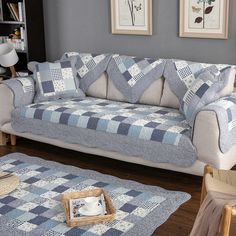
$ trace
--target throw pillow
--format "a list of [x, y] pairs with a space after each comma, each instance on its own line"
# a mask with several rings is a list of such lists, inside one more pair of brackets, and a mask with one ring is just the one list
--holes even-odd
[[138, 102], [140, 98], [146, 89], [156, 80], [161, 78], [163, 74], [166, 61], [164, 59], [160, 59], [140, 58], [128, 56], [122, 56], [117, 54], [113, 55], [108, 66], [107, 71], [109, 77], [112, 81], [117, 89], [124, 95], [128, 102], [133, 103]]
[[91, 84], [92, 84], [98, 79], [99, 79], [106, 70], [109, 62], [111, 58], [111, 54], [93, 54], [87, 53], [69, 52], [65, 52], [61, 58], [61, 61], [70, 59], [71, 60], [75, 62], [76, 72], [77, 70], [77, 75], [80, 81], [80, 88], [84, 91], [82, 92], [87, 92], [87, 91]]
[[50, 62], [40, 63], [36, 64], [34, 72], [34, 78], [36, 82], [36, 90], [37, 92], [34, 101], [36, 102], [40, 102], [59, 99], [64, 98], [85, 97], [84, 93], [79, 89], [79, 82], [76, 76], [75, 68], [71, 61], [67, 60], [69, 61], [65, 61], [54, 63], [48, 63]]
[[189, 125], [193, 127], [196, 115], [202, 108], [220, 98], [220, 92], [223, 90], [227, 83], [226, 79], [231, 71], [231, 68], [225, 68], [220, 74], [216, 75], [211, 72], [207, 71], [202, 72], [193, 82], [185, 94], [181, 103], [180, 109], [183, 114], [184, 114]]

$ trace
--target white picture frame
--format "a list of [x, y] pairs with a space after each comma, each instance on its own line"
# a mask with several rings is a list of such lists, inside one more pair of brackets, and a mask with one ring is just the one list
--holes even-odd
[[229, 0], [180, 0], [180, 5], [179, 36], [182, 37], [207, 38], [224, 39], [228, 39], [228, 32], [229, 10]]
[[152, 0], [111, 0], [111, 22], [112, 34], [123, 34], [144, 35], [152, 35]]

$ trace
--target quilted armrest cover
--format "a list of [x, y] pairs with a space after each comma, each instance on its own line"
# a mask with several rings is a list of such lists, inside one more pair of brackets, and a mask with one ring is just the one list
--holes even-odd
[[14, 96], [13, 104], [15, 108], [26, 105], [32, 104], [35, 94], [35, 85], [34, 81], [32, 77], [28, 76], [29, 77], [21, 77], [13, 78], [8, 80], [2, 81], [2, 84], [6, 85], [12, 92]]

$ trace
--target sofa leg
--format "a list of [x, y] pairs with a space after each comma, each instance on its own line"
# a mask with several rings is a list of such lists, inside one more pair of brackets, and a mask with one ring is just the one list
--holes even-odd
[[13, 146], [17, 145], [16, 144], [16, 136], [11, 134], [10, 137], [12, 147]]
[[6, 146], [7, 142], [7, 138], [6, 134], [1, 131], [0, 132], [0, 146]]

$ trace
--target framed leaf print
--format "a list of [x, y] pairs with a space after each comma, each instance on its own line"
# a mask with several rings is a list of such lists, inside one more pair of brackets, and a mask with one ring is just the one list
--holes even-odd
[[180, 0], [180, 17], [179, 28], [180, 32], [179, 33], [180, 37], [186, 37], [205, 38], [228, 39], [228, 29], [229, 7], [229, 0]]
[[145, 35], [152, 35], [152, 0], [111, 0], [111, 19], [112, 33], [115, 34], [124, 34]]

